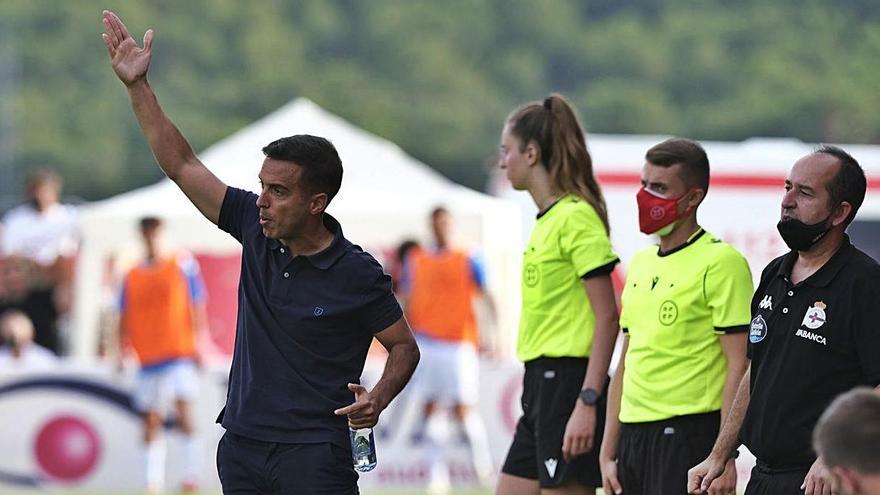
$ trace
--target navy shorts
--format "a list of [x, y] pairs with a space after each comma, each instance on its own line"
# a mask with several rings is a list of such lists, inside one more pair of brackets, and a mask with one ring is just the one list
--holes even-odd
[[541, 488], [551, 488], [573, 483], [593, 487], [602, 487], [598, 459], [598, 454], [604, 430], [607, 395], [607, 381], [596, 407], [596, 427], [593, 449], [567, 463], [562, 458], [561, 450], [566, 426], [582, 388], [588, 362], [587, 358], [539, 358], [526, 363], [521, 404], [524, 412], [517, 425], [513, 441], [502, 469], [503, 473], [524, 478], [538, 480]]
[[227, 431], [220, 440], [217, 453], [218, 472], [224, 494], [231, 495], [258, 494], [299, 495], [325, 494], [342, 495], [355, 495], [359, 493], [357, 485], [358, 476], [353, 468], [352, 459], [349, 451], [331, 443], [293, 444], [266, 442], [243, 437]]

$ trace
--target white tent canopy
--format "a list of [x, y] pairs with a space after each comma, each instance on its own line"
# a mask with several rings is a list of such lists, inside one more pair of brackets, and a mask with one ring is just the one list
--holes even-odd
[[[326, 137], [337, 147], [344, 166], [342, 188], [327, 210], [342, 223], [346, 237], [370, 250], [386, 249], [409, 237], [428, 241], [427, 218], [431, 209], [441, 204], [449, 209], [455, 219], [458, 233], [466, 246], [484, 252], [487, 266], [489, 288], [499, 303], [500, 325], [506, 335], [513, 335], [518, 307], [520, 244], [520, 224], [517, 207], [506, 200], [494, 198], [454, 183], [403, 152], [397, 145], [356, 127], [305, 99], [297, 99], [258, 121], [211, 146], [200, 155], [201, 160], [227, 185], [255, 191], [258, 186], [258, 173], [263, 160], [262, 147], [280, 137], [298, 134], [311, 134]], [[156, 184], [84, 206], [81, 218], [82, 248], [77, 268], [76, 295], [72, 325], [72, 352], [77, 357], [91, 356], [95, 351], [100, 312], [103, 304], [101, 289], [105, 262], [109, 256], [137, 245], [136, 221], [144, 215], [157, 215], [165, 220], [168, 234], [175, 244], [197, 252], [215, 254], [235, 253], [241, 248], [236, 241], [205, 219], [170, 180], [165, 179]]]

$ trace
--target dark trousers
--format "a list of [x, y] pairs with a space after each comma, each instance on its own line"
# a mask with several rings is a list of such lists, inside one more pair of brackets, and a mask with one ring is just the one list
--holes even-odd
[[781, 470], [777, 470], [771, 469], [759, 462], [751, 471], [751, 477], [746, 489], [745, 495], [803, 495], [804, 491], [800, 488], [809, 470], [809, 466], [801, 469]]
[[229, 495], [261, 494], [294, 495], [330, 494], [337, 495], [355, 495], [359, 493], [357, 485], [358, 477], [354, 470], [350, 453], [339, 446], [329, 443], [305, 444], [290, 444], [261, 441], [226, 432], [219, 442], [217, 454], [217, 465], [223, 493]]

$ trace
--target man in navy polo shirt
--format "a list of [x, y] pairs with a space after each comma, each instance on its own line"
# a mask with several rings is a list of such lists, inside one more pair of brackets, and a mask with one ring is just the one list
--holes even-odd
[[880, 386], [880, 326], [880, 304], [876, 301], [880, 288], [880, 264], [852, 245], [845, 231], [865, 198], [866, 176], [856, 160], [839, 147], [824, 146], [797, 161], [786, 179], [778, 231], [791, 251], [770, 262], [764, 270], [752, 300], [748, 350], [750, 364], [740, 384], [729, 415], [708, 458], [689, 471], [688, 490], [692, 493], [704, 493], [722, 470], [727, 459], [742, 442], [757, 458], [745, 495], [829, 495], [832, 490], [832, 480], [822, 460], [812, 449], [811, 433], [821, 414], [836, 396], [857, 386]]
[[[371, 256], [345, 239], [338, 221], [323, 212], [341, 185], [342, 165], [334, 146], [324, 138], [302, 135], [279, 139], [262, 148], [266, 157], [259, 174], [262, 191], [260, 196], [225, 185], [200, 162], [183, 136], [165, 116], [146, 78], [151, 55], [152, 31], [146, 32], [143, 49], [138, 47], [116, 14], [104, 11], [104, 38], [116, 76], [127, 86], [135, 114], [162, 170], [179, 186], [201, 213], [243, 244], [236, 339], [226, 406], [218, 419], [227, 430], [218, 447], [218, 469], [224, 493], [357, 494], [357, 476], [353, 469], [347, 427], [361, 428], [375, 425], [380, 413], [407, 383], [419, 359], [418, 347], [391, 290], [391, 280]], [[389, 351], [384, 374], [371, 392], [358, 383], [373, 336]]]

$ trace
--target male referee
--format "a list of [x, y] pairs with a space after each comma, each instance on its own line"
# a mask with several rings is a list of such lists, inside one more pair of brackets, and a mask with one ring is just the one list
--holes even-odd
[[[375, 426], [380, 413], [405, 385], [417, 364], [419, 354], [415, 340], [392, 293], [390, 279], [372, 257], [344, 238], [339, 222], [323, 212], [341, 185], [342, 165], [334, 146], [324, 138], [302, 135], [279, 139], [262, 148], [266, 157], [259, 174], [262, 190], [260, 196], [225, 185], [198, 160], [191, 147], [162, 111], [146, 77], [151, 55], [153, 31], [145, 33], [143, 49], [138, 47], [116, 14], [103, 12], [104, 38], [116, 76], [127, 86], [135, 114], [162, 170], [176, 183], [203, 215], [241, 242], [243, 248], [235, 345], [226, 406], [219, 419], [227, 430], [218, 447], [217, 464], [224, 493], [311, 494], [315, 493], [358, 494], [357, 476], [353, 469], [346, 423], [358, 428]], [[375, 336], [389, 353], [383, 376], [370, 393], [358, 383], [370, 343]]]
[[689, 471], [688, 492], [701, 494], [721, 472], [725, 458], [742, 442], [757, 458], [745, 495], [830, 495], [833, 482], [821, 458], [817, 458], [811, 446], [811, 432], [822, 413], [836, 396], [859, 385], [878, 386], [880, 382], [880, 303], [880, 264], [851, 244], [845, 230], [862, 204], [867, 188], [863, 170], [852, 156], [836, 146], [823, 146], [795, 163], [785, 183], [778, 231], [791, 251], [770, 262], [763, 272], [752, 301], [748, 351], [751, 362], [738, 389], [731, 413], [707, 459]]
[[[684, 492], [688, 469], [707, 454], [729, 409], [746, 364], [745, 334], [749, 320], [749, 303], [753, 287], [748, 263], [739, 252], [699, 226], [696, 213], [709, 187], [709, 162], [704, 149], [694, 141], [677, 138], [661, 142], [647, 151], [642, 174], [642, 187], [637, 196], [641, 232], [659, 236], [661, 243], [638, 252], [630, 262], [622, 298], [621, 327], [624, 333], [623, 353], [610, 387], [606, 426], [600, 456], [605, 493], [670, 495]], [[734, 460], [727, 461], [723, 476], [713, 484], [712, 494], [735, 494], [736, 476]]]

